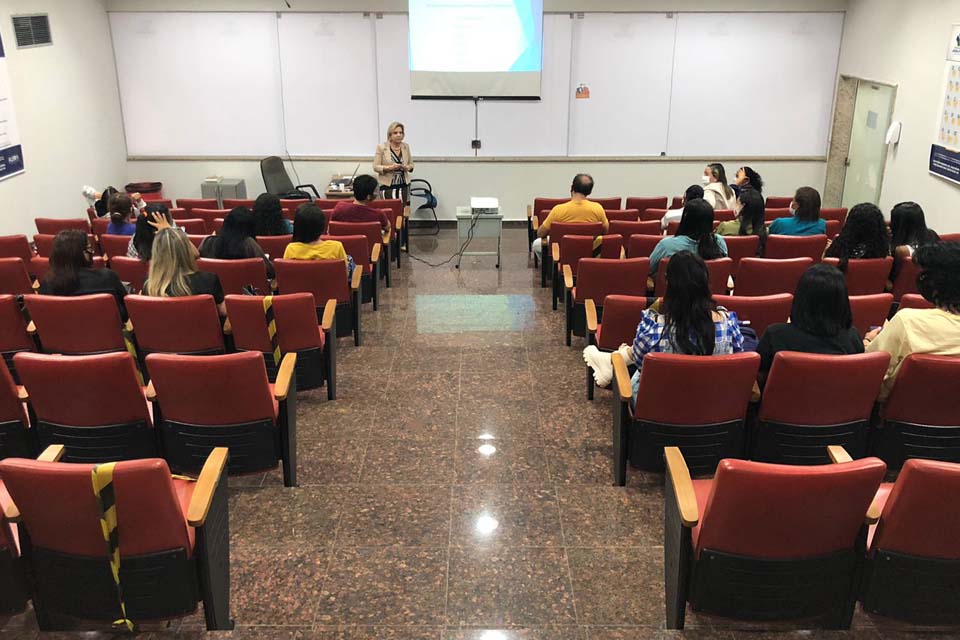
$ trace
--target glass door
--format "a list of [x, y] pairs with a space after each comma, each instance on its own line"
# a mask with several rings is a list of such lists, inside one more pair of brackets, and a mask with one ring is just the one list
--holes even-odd
[[892, 86], [862, 80], [858, 83], [843, 187], [842, 206], [848, 208], [861, 202], [879, 203], [887, 151], [885, 140], [886, 134], [891, 122], [896, 91]]

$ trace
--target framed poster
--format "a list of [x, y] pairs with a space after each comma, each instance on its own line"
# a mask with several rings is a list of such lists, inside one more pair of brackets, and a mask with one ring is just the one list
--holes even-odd
[[952, 26], [946, 57], [942, 96], [934, 138], [929, 157], [929, 173], [960, 185], [960, 23]]

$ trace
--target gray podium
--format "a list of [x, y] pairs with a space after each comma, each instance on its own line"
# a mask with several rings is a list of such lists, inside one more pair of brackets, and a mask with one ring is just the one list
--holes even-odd
[[456, 207], [456, 213], [458, 236], [458, 246], [462, 246], [470, 236], [474, 239], [487, 239], [496, 238], [497, 242], [496, 251], [466, 251], [459, 256], [456, 265], [459, 270], [462, 256], [497, 256], [496, 269], [500, 268], [501, 258], [502, 230], [503, 214], [482, 214], [474, 217], [470, 207]]

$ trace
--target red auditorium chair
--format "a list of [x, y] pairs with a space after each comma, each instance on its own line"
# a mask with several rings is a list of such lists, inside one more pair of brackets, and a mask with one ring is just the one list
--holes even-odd
[[90, 224], [92, 233], [99, 238], [101, 236], [107, 233], [107, 229], [111, 222], [110, 216], [104, 216], [106, 217], [93, 219]]
[[[398, 199], [380, 199], [374, 202], [374, 207], [384, 210], [391, 225], [390, 248], [390, 259], [396, 262], [397, 269], [401, 267], [400, 255], [400, 234], [406, 232], [406, 222], [405, 218], [410, 214], [404, 206], [402, 201]], [[404, 242], [407, 243], [406, 237]]]
[[[28, 430], [31, 424], [24, 402], [26, 398], [26, 392], [19, 389], [7, 366], [0, 364], [0, 459], [11, 457], [31, 457], [35, 454], [34, 433]], [[4, 601], [2, 582], [4, 578], [0, 577], [0, 603]], [[0, 561], [0, 576], [4, 575], [2, 559]], [[0, 555], [2, 555], [2, 533], [0, 533]], [[0, 500], [2, 500], [2, 489], [0, 489]], [[0, 611], [4, 610], [2, 604], [0, 604]]]
[[919, 294], [917, 279], [921, 271], [920, 267], [914, 262], [912, 257], [900, 258], [898, 262], [898, 271], [896, 276], [893, 281], [893, 288], [891, 292], [898, 303], [905, 294]]
[[940, 236], [940, 241], [945, 242], [956, 242], [960, 241], [960, 233], [946, 233], [941, 235]]
[[899, 309], [911, 308], [916, 309], [931, 309], [935, 308], [935, 305], [927, 300], [921, 295], [917, 293], [913, 293], [909, 294], [904, 294], [900, 300]]
[[91, 224], [96, 220], [99, 219], [96, 214], [94, 207], [88, 207], [86, 210], [87, 217]]
[[767, 209], [774, 208], [789, 208], [793, 200], [793, 196], [782, 197], [768, 196], [765, 202], [765, 206]]
[[770, 223], [777, 219], [791, 217], [790, 208], [771, 208], [767, 207], [765, 210], [765, 222]]
[[726, 221], [732, 221], [736, 219], [736, 214], [733, 210], [727, 209], [714, 209], [714, 219], [721, 222]]
[[741, 296], [713, 295], [717, 305], [736, 313], [740, 322], [748, 322], [750, 327], [756, 332], [758, 337], [762, 337], [763, 333], [770, 324], [787, 322], [790, 316], [794, 295], [787, 293], [764, 296]]
[[885, 293], [868, 295], [850, 296], [849, 301], [851, 309], [853, 324], [862, 337], [873, 327], [882, 326], [888, 317], [893, 301], [893, 295]]
[[826, 235], [802, 236], [769, 235], [766, 240], [764, 254], [765, 258], [772, 259], [810, 258], [815, 263], [820, 262], [827, 243]]
[[641, 214], [648, 209], [667, 209], [668, 198], [665, 196], [663, 197], [627, 197], [625, 201], [625, 209], [637, 209]]
[[740, 260], [748, 257], [752, 258], [757, 256], [760, 240], [759, 236], [753, 235], [745, 236], [728, 236], [724, 237], [728, 252], [728, 257], [732, 259], [734, 263], [734, 271], [739, 267]]
[[224, 209], [231, 210], [238, 207], [245, 207], [249, 209], [253, 208], [255, 201], [254, 199], [234, 199], [224, 198], [222, 201], [222, 206]]
[[[194, 613], [201, 601], [208, 630], [228, 630], [233, 628], [230, 611], [230, 580], [227, 482], [224, 473], [228, 452], [220, 447], [209, 454], [196, 481], [172, 477], [166, 461], [157, 458], [120, 462], [112, 469], [113, 503], [119, 526], [116, 530], [120, 581], [123, 588], [126, 618], [133, 621], [175, 619]], [[0, 462], [0, 475], [13, 502], [9, 511], [23, 530], [22, 562], [31, 578], [33, 608], [41, 632], [75, 628], [68, 618], [92, 619], [109, 623], [123, 619], [101, 523], [101, 511], [91, 481], [94, 465], [57, 463], [63, 447], [49, 447], [38, 461], [11, 458]]]
[[303, 204], [309, 203], [310, 199], [280, 199], [280, 203], [284, 218], [294, 222], [297, 209]]
[[0, 352], [15, 382], [19, 385], [19, 377], [12, 358], [19, 352], [33, 352], [37, 350], [37, 346], [33, 338], [29, 335], [25, 318], [16, 296], [4, 293], [0, 298]]
[[117, 273], [122, 282], [128, 283], [133, 293], [140, 293], [148, 276], [149, 268], [149, 261], [143, 261], [138, 258], [131, 258], [124, 256], [119, 256], [110, 259], [110, 269]]
[[[34, 243], [37, 250], [37, 256], [47, 258], [51, 255], [56, 235], [40, 234], [34, 234]], [[88, 233], [88, 243], [90, 248], [96, 253], [98, 250], [98, 243], [94, 235]], [[129, 236], [124, 236], [129, 242]]]
[[775, 357], [763, 392], [755, 435], [751, 438], [752, 448], [751, 460], [801, 465], [821, 464], [827, 461], [827, 445], [841, 445], [857, 459], [867, 454], [869, 423], [890, 358], [889, 354], [882, 352], [848, 355], [828, 355], [793, 352], [778, 352]]
[[209, 236], [203, 235], [187, 234], [188, 239], [193, 245], [199, 249], [200, 246], [203, 242]]
[[[591, 197], [586, 200], [602, 205], [600, 206], [605, 210], [616, 210], [620, 209], [623, 202], [621, 197], [603, 197], [599, 198]], [[631, 208], [630, 206], [625, 208]]]
[[43, 353], [75, 355], [93, 354], [129, 350], [123, 333], [124, 327], [114, 295], [104, 293], [75, 296], [29, 295], [24, 298], [26, 309], [31, 319], [31, 328], [35, 331]]
[[226, 351], [220, 317], [213, 297], [207, 294], [182, 297], [154, 297], [138, 295], [128, 295], [125, 300], [141, 359], [152, 353], [202, 355], [222, 354]]
[[21, 258], [26, 265], [35, 255], [30, 246], [28, 238], [24, 235], [11, 235], [9, 236], [0, 236], [0, 258]]
[[697, 613], [753, 621], [789, 621], [803, 619], [828, 629], [849, 629], [856, 600], [856, 586], [866, 529], [864, 521], [886, 469], [882, 461], [873, 457], [843, 465], [829, 464], [797, 467], [729, 459], [721, 461], [712, 479], [692, 480], [683, 455], [677, 447], [666, 448], [664, 560], [665, 564], [666, 628], [683, 629], [687, 604]]
[[35, 218], [35, 223], [38, 234], [49, 235], [54, 236], [62, 230], [73, 229], [81, 230], [85, 233], [90, 233], [91, 229], [88, 220], [83, 218], [71, 219], [49, 218]]
[[[275, 319], [277, 344], [280, 354], [297, 353], [296, 372], [298, 390], [305, 390], [318, 388], [326, 383], [328, 400], [336, 400], [336, 345], [335, 322], [336, 300], [327, 300], [324, 306], [322, 322], [317, 326], [317, 304], [309, 292], [271, 296], [271, 308]], [[268, 331], [263, 296], [227, 295], [226, 300], [235, 346], [238, 351], [250, 351], [262, 353], [269, 379], [275, 382], [281, 359], [275, 357]]]
[[29, 401], [36, 437], [42, 448], [52, 444], [66, 445], [65, 460], [71, 462], [105, 462], [158, 456], [156, 435], [134, 358], [125, 352], [79, 356], [71, 356], [25, 353], [17, 354], [14, 359]]
[[741, 296], [764, 296], [782, 293], [788, 293], [793, 294], [799, 281], [806, 269], [813, 265], [813, 261], [809, 258], [779, 259], [753, 258], [742, 258], [739, 265], [735, 282], [734, 295]]
[[662, 222], [663, 217], [667, 214], [668, 209], [652, 208], [648, 208], [641, 212], [640, 217], [640, 221], [651, 221]]
[[283, 258], [287, 246], [292, 240], [292, 235], [283, 235], [279, 236], [257, 236], [256, 241], [261, 247], [270, 259], [274, 260]]
[[578, 271], [578, 266], [581, 259], [595, 257], [606, 259], [620, 259], [622, 250], [622, 237], [618, 235], [606, 235], [600, 236], [601, 242], [598, 255], [594, 255], [594, 247], [595, 237], [567, 234], [557, 243], [552, 243], [552, 261], [555, 266], [555, 272], [552, 279], [552, 302], [553, 310], [557, 310], [557, 303], [563, 296], [563, 289], [562, 284], [564, 266], [568, 265], [575, 284]]
[[230, 450], [229, 473], [251, 473], [276, 468], [278, 461], [282, 461], [284, 486], [297, 486], [296, 394], [297, 388], [295, 373], [297, 353], [284, 355], [274, 385], [269, 383], [262, 355], [253, 351], [212, 356], [194, 356], [167, 354], [149, 354], [146, 361], [152, 377], [153, 395], [160, 409], [159, 430], [165, 457], [175, 473], [196, 473], [213, 447], [224, 447]]
[[100, 245], [104, 254], [109, 259], [117, 257], [126, 257], [131, 237], [126, 235], [119, 235], [105, 234], [100, 236]]
[[630, 258], [641, 258], [639, 257], [649, 258], [658, 243], [663, 239], [663, 235], [654, 235], [632, 234], [627, 241], [627, 248], [626, 255]]
[[172, 199], [158, 198], [154, 199], [148, 196], [151, 194], [143, 194], [143, 198], [147, 205], [153, 204], [166, 206], [168, 210], [174, 208], [174, 204]]
[[379, 308], [379, 299], [378, 272], [380, 264], [380, 257], [381, 243], [374, 244], [371, 251], [368, 239], [362, 235], [355, 235], [331, 236], [325, 235], [320, 238], [326, 240], [335, 240], [342, 243], [347, 254], [353, 258], [355, 263], [355, 270], [362, 273], [360, 290], [361, 294], [361, 304], [372, 302], [374, 311]]
[[[693, 356], [677, 354], [651, 353], [644, 358], [635, 406], [633, 404], [631, 377], [620, 354], [613, 354], [615, 398], [613, 428], [613, 472], [615, 485], [625, 486], [628, 458], [632, 467], [658, 472], [664, 468], [663, 449], [669, 446], [679, 446], [690, 460], [697, 474], [711, 475], [722, 458], [742, 456], [745, 442], [745, 420], [760, 363], [760, 355], [750, 352], [720, 356]], [[683, 400], [695, 397], [695, 402]]]
[[[878, 259], [853, 259], [848, 261], [846, 266], [845, 277], [849, 295], [867, 295], [885, 292], [887, 282], [893, 266], [893, 257], [887, 257]], [[837, 258], [825, 258], [823, 262], [839, 268], [841, 261]]]
[[225, 221], [224, 217], [219, 217], [212, 220], [211, 231], [211, 235], [215, 235], [220, 233], [224, 225]]
[[207, 235], [214, 234], [217, 230], [216, 220], [225, 218], [230, 213], [230, 209], [206, 208], [197, 207], [188, 210], [191, 219], [200, 219], [204, 221], [205, 232]]
[[673, 196], [671, 199], [670, 209], [682, 209], [684, 205], [684, 196]]
[[12, 257], [0, 258], [0, 294], [20, 296], [34, 293], [33, 283], [28, 270], [34, 266], [33, 260], [25, 262], [20, 258]]
[[634, 208], [628, 208], [624, 209], [605, 210], [605, 215], [610, 223], [617, 221], [635, 222], [639, 220], [640, 212]]
[[322, 318], [325, 301], [332, 299], [337, 300], [336, 315], [336, 336], [343, 337], [353, 335], [355, 346], [361, 346], [361, 330], [360, 315], [361, 305], [360, 290], [362, 274], [361, 269], [355, 269], [351, 281], [347, 281], [346, 263], [339, 260], [316, 261], [308, 260], [287, 260], [279, 259], [274, 261], [278, 294], [297, 293], [311, 293], [316, 301], [321, 301], [321, 305], [317, 307], [318, 318]]
[[268, 295], [271, 291], [264, 259], [258, 257], [243, 259], [221, 259], [197, 258], [197, 267], [201, 271], [217, 274], [225, 294], [244, 294], [244, 286], [252, 286], [261, 295]]
[[541, 287], [547, 287], [547, 281], [551, 279], [555, 269], [552, 262], [553, 244], [559, 244], [564, 235], [598, 236], [603, 233], [602, 223], [597, 222], [589, 223], [553, 223], [550, 227], [549, 236], [543, 240], [543, 246], [541, 260]]
[[9, 511], [12, 517], [15, 509], [4, 487], [2, 480], [0, 480], [0, 615], [6, 617], [24, 611], [29, 597], [26, 577], [22, 566], [20, 545], [17, 538], [18, 530], [14, 529], [15, 525], [6, 518], [3, 514]]
[[[602, 352], [613, 352], [623, 344], [632, 344], [643, 313], [647, 304], [647, 297], [641, 296], [608, 295], [605, 300], [603, 308], [603, 323], [599, 321], [596, 305], [592, 299], [588, 299], [585, 304], [586, 320], [586, 344], [597, 346]], [[595, 383], [592, 368], [587, 364], [586, 373], [587, 400], [593, 400]]]
[[832, 240], [836, 238], [839, 234], [841, 230], [841, 223], [836, 220], [826, 220], [826, 229], [825, 234], [828, 239]]
[[831, 221], [835, 221], [839, 223], [838, 232], [845, 222], [848, 211], [848, 208], [821, 208], [820, 213], [820, 218], [829, 222]]
[[565, 344], [571, 346], [571, 334], [586, 337], [586, 300], [592, 299], [597, 309], [598, 319], [602, 317], [604, 302], [607, 296], [615, 294], [623, 295], [642, 296], [646, 294], [646, 281], [649, 271], [649, 258], [635, 258], [620, 260], [611, 260], [599, 258], [585, 258], [580, 261], [578, 268], [578, 280], [574, 287], [572, 270], [568, 267], [563, 270], [565, 311]]
[[391, 250], [389, 242], [384, 242], [384, 237], [379, 222], [350, 222], [330, 221], [328, 225], [327, 234], [337, 240], [339, 236], [350, 236], [361, 235], [366, 237], [369, 247], [367, 254], [372, 255], [373, 247], [381, 246], [377, 252], [379, 257], [373, 264], [379, 267], [379, 278], [385, 277], [386, 287], [391, 287]]
[[[185, 215], [182, 217], [189, 218], [195, 218], [200, 217], [192, 215], [193, 209], [217, 209], [219, 205], [216, 198], [206, 198], [196, 199], [178, 198], [176, 201], [176, 208], [184, 210]], [[172, 217], [177, 220], [176, 215]], [[174, 210], [170, 210], [172, 215]]]
[[326, 211], [334, 209], [338, 203], [346, 201], [342, 199], [315, 199], [313, 203], [321, 209]]
[[876, 434], [876, 453], [893, 469], [901, 468], [905, 460], [918, 458], [958, 463], [960, 459], [960, 409], [956, 403], [960, 389], [960, 358], [922, 354], [912, 354], [905, 359], [901, 365], [890, 393], [882, 408], [882, 422]]
[[536, 231], [539, 226], [546, 218], [552, 208], [556, 206], [570, 201], [569, 197], [564, 198], [535, 198], [533, 205], [527, 205], [528, 237], [528, 245], [532, 245], [537, 236]]
[[[705, 263], [708, 269], [710, 290], [712, 294], [724, 295], [728, 293], [728, 280], [734, 273], [734, 265], [733, 260], [727, 257], [710, 260], [706, 260]], [[655, 296], [660, 297], [664, 295], [666, 290], [666, 273], [670, 258], [665, 258], [660, 261], [655, 279]]]
[[628, 221], [612, 220], [609, 225], [608, 234], [613, 235], [620, 235], [623, 240], [623, 247], [625, 251], [631, 235], [654, 235], [662, 237], [662, 230], [658, 221]]

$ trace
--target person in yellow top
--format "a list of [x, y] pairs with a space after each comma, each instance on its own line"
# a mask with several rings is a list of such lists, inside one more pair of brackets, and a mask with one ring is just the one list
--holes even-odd
[[346, 252], [342, 243], [334, 240], [322, 240], [321, 237], [326, 229], [326, 217], [323, 211], [313, 203], [305, 203], [298, 208], [295, 216], [292, 242], [287, 245], [283, 258], [297, 260], [344, 260], [347, 264], [348, 280], [351, 276], [355, 265], [353, 259]]
[[539, 226], [537, 232], [538, 238], [533, 241], [532, 249], [539, 259], [542, 253], [543, 239], [549, 235], [550, 226], [555, 222], [566, 223], [580, 223], [601, 222], [603, 226], [603, 233], [608, 232], [609, 224], [604, 210], [600, 204], [590, 201], [586, 198], [592, 193], [594, 182], [591, 175], [580, 173], [574, 177], [571, 188], [571, 200], [556, 206], [552, 209], [547, 217]]
[[901, 309], [881, 328], [868, 332], [864, 338], [865, 352], [884, 351], [890, 354], [891, 358], [879, 398], [884, 401], [892, 388], [900, 367], [907, 356], [914, 353], [960, 357], [960, 242], [942, 242], [918, 247], [913, 258], [921, 270], [917, 281], [919, 293], [937, 307], [933, 309]]

